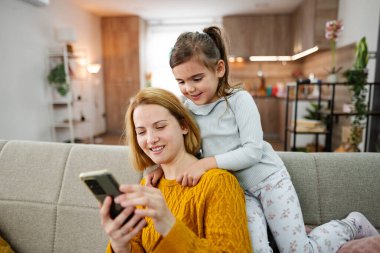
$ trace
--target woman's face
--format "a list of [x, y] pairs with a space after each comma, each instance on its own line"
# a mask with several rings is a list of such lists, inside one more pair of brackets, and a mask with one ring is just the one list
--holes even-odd
[[172, 71], [179, 85], [182, 94], [195, 103], [195, 104], [200, 105], [211, 103], [215, 101], [219, 98], [217, 95], [218, 82], [220, 77], [223, 77], [225, 70], [224, 62], [220, 60], [217, 64], [215, 71], [212, 71], [196, 59], [192, 59], [173, 68]]
[[135, 131], [139, 147], [144, 151], [146, 155], [150, 157], [153, 162], [157, 164], [169, 164], [175, 161], [177, 157], [186, 152], [183, 135], [187, 134], [188, 130], [180, 125], [176, 118], [165, 108], [159, 105], [151, 104], [146, 105], [140, 105], [136, 107], [133, 113], [133, 118], [135, 126]]

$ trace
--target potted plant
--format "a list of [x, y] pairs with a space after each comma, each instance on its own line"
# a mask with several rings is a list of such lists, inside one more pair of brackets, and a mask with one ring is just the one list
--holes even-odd
[[367, 68], [368, 58], [368, 49], [365, 36], [357, 44], [355, 49], [356, 55], [356, 60], [353, 69], [345, 71], [344, 75], [347, 79], [350, 89], [352, 93], [352, 102], [355, 112], [354, 110], [355, 115], [353, 117], [348, 143], [350, 144], [350, 151], [358, 152], [360, 151], [358, 147], [362, 139], [362, 134], [364, 123], [365, 115], [367, 111], [367, 105], [365, 99], [366, 99], [367, 91], [366, 84], [368, 72]]
[[69, 92], [70, 88], [70, 87], [67, 81], [65, 68], [63, 63], [59, 64], [50, 70], [50, 71], [47, 78], [50, 85], [55, 88], [60, 95], [64, 97]]

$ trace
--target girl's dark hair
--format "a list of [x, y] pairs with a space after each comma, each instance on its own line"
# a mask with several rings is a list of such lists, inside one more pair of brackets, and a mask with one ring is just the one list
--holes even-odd
[[224, 97], [230, 94], [231, 90], [231, 86], [228, 81], [229, 72], [229, 68], [225, 43], [224, 35], [219, 27], [213, 26], [202, 29], [204, 33], [194, 32], [187, 32], [183, 33], [178, 37], [170, 55], [170, 67], [173, 68], [191, 59], [196, 59], [203, 63], [210, 70], [214, 71], [219, 60], [223, 60], [225, 65], [225, 73], [223, 77], [219, 78], [217, 93], [218, 97]]

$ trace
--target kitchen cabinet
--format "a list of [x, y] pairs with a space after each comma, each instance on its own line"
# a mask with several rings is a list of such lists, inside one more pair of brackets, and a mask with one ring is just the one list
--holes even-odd
[[227, 16], [223, 17], [223, 25], [229, 37], [231, 55], [236, 57], [239, 56], [243, 57], [256, 56], [290, 56], [318, 45], [320, 49], [325, 49], [329, 48], [328, 42], [325, 38], [325, 24], [326, 22], [337, 18], [338, 0], [304, 0], [299, 7], [291, 13], [287, 14], [255, 15], [245, 15]]
[[327, 21], [337, 19], [337, 15], [339, 0], [304, 0], [298, 8], [294, 12], [292, 16], [293, 38], [293, 46], [292, 53], [295, 54], [313, 47], [317, 46], [321, 49], [329, 49], [329, 41], [325, 39], [325, 26]]
[[280, 134], [282, 134], [280, 131], [281, 122], [281, 117], [279, 111], [280, 103], [280, 99], [273, 97], [268, 96], [260, 97], [255, 96], [254, 99], [260, 114], [261, 125], [264, 133], [264, 139], [271, 139], [280, 140]]
[[292, 33], [291, 24], [291, 15], [248, 15], [246, 16], [227, 16], [223, 17], [223, 27], [227, 32], [230, 45], [231, 55], [236, 56], [248, 57], [253, 55], [257, 56], [274, 55], [290, 55], [291, 53], [292, 42], [290, 38]]

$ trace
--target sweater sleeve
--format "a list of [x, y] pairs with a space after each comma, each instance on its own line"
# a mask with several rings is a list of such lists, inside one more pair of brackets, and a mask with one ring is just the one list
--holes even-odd
[[240, 137], [241, 147], [231, 151], [221, 154], [215, 156], [218, 167], [234, 171], [245, 169], [260, 162], [262, 157], [264, 141], [263, 140], [263, 133], [260, 118], [260, 114], [254, 101], [250, 94], [244, 91], [240, 91], [228, 101], [234, 113]]
[[204, 234], [201, 239], [181, 221], [177, 220], [174, 226], [166, 237], [161, 237], [160, 241], [156, 246], [154, 253], [169, 252], [182, 252], [180, 253], [193, 252], [199, 253], [208, 252], [252, 252], [249, 237], [245, 209], [244, 194], [235, 177], [228, 172], [224, 172], [212, 180], [207, 182], [208, 186], [205, 190], [205, 204], [203, 220]]

